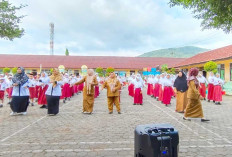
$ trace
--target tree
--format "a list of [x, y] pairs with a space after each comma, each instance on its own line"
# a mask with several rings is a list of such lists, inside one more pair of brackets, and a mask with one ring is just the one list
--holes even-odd
[[202, 19], [203, 20], [201, 24], [204, 30], [205, 29], [213, 29], [211, 28], [221, 29], [225, 32], [227, 33], [231, 32], [232, 28], [232, 1], [230, 0], [170, 0], [170, 3], [169, 3], [171, 7], [176, 6], [183, 6], [183, 8], [190, 9], [192, 9], [195, 15], [194, 17], [198, 19]]
[[213, 62], [214, 61], [210, 61], [206, 63], [205, 62], [204, 69], [206, 72], [210, 72], [217, 73], [217, 63]]
[[167, 64], [163, 64], [162, 66], [161, 64], [161, 72], [167, 72], [168, 70], [168, 65]]
[[19, 29], [19, 24], [24, 16], [18, 16], [16, 12], [21, 9], [25, 7], [25, 5], [21, 5], [18, 7], [14, 6], [6, 0], [2, 0], [0, 3], [0, 38], [6, 39], [7, 40], [11, 40], [11, 41], [15, 38], [20, 38], [24, 33], [24, 29], [20, 28]]
[[3, 71], [4, 75], [5, 73], [9, 73], [10, 72], [10, 68], [6, 67], [4, 69], [3, 67]]
[[98, 67], [97, 69], [96, 67], [96, 71], [100, 77], [104, 76], [104, 71], [102, 67]]
[[111, 67], [108, 67], [106, 70], [107, 73], [110, 73], [115, 71], [115, 69]]
[[52, 67], [50, 70], [51, 75], [52, 74], [54, 69]]
[[65, 55], [68, 56], [69, 56], [69, 52], [67, 48], [66, 47]]
[[15, 67], [11, 69], [13, 70], [11, 71], [14, 75], [15, 74], [17, 73], [17, 69], [19, 68]]

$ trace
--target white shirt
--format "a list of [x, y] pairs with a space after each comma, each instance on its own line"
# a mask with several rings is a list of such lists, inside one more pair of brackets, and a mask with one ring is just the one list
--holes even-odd
[[167, 78], [163, 80], [163, 86], [166, 87], [172, 87], [173, 84], [171, 79], [169, 78], [168, 80]]
[[215, 76], [209, 76], [208, 80], [209, 84], [214, 84], [214, 82]]
[[207, 79], [203, 76], [197, 78], [200, 84], [201, 83], [205, 83], [203, 84], [207, 83], [208, 85], [208, 83]]
[[214, 85], [223, 85], [224, 83], [224, 81], [220, 78], [215, 77], [214, 80]]
[[136, 81], [138, 80], [134, 81], [134, 89], [139, 88], [141, 88], [142, 90], [143, 86], [143, 82], [141, 81]]

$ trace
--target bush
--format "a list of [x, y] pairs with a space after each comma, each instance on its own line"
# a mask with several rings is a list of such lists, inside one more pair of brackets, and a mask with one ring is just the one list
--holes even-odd
[[100, 77], [104, 76], [104, 71], [102, 67], [98, 67], [97, 69], [96, 67], [96, 71]]
[[12, 73], [15, 74], [17, 73], [17, 69], [19, 68], [15, 67], [13, 68], [12, 69]]
[[212, 72], [217, 73], [217, 63], [213, 62], [214, 61], [210, 61], [206, 63], [205, 62], [204, 69], [206, 72]]
[[161, 67], [161, 69], [162, 73], [166, 72], [170, 69], [168, 69], [168, 65], [167, 64], [163, 64]]
[[5, 74], [6, 73], [10, 73], [10, 68], [6, 67], [4, 68], [3, 69], [3, 73]]
[[107, 73], [110, 73], [115, 71], [115, 69], [111, 67], [108, 67], [106, 70]]

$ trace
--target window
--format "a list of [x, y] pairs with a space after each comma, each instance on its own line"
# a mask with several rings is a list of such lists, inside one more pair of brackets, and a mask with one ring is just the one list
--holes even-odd
[[224, 81], [225, 75], [225, 68], [224, 64], [220, 64], [219, 66], [218, 64], [218, 72], [220, 75], [221, 79], [223, 79]]

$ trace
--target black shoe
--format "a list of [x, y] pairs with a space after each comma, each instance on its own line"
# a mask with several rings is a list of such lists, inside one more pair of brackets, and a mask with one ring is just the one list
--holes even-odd
[[215, 103], [215, 101], [212, 102]]
[[210, 100], [207, 101], [210, 102]]
[[121, 112], [118, 112], [118, 114], [121, 114]]
[[63, 99], [63, 103], [65, 103], [65, 99]]
[[218, 105], [221, 105], [220, 101], [219, 103], [218, 101]]
[[31, 103], [31, 106], [34, 106], [34, 103]]
[[141, 104], [139, 105], [144, 105], [142, 104]]
[[153, 95], [150, 97], [155, 97]]
[[183, 116], [183, 120], [186, 120], [191, 121], [191, 119], [187, 119], [184, 117]]
[[137, 105], [135, 103], [132, 105]]
[[114, 112], [109, 112], [109, 114], [112, 114]]
[[47, 108], [45, 107], [47, 106], [43, 105], [39, 108]]
[[201, 119], [201, 122], [205, 122], [210, 121], [209, 119]]
[[206, 98], [203, 99], [206, 100]]

